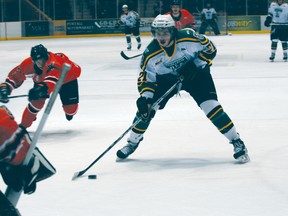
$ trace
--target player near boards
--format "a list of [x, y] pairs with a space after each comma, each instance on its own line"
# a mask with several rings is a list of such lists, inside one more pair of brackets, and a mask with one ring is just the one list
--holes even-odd
[[[140, 66], [140, 72], [138, 80], [138, 89], [140, 96], [136, 102], [138, 110], [135, 117], [134, 122], [139, 118], [142, 119], [132, 130], [125, 146], [116, 152], [119, 159], [125, 159], [136, 150], [142, 140], [144, 134], [157, 111], [163, 109], [170, 98], [181, 90], [188, 92], [210, 121], [214, 124], [221, 134], [227, 138], [234, 148], [234, 157], [239, 163], [244, 163], [249, 161], [248, 151], [240, 137], [232, 121], [219, 102], [213, 79], [210, 73], [210, 68], [212, 64], [212, 60], [216, 55], [217, 50], [213, 43], [206, 36], [197, 34], [194, 30], [190, 29], [177, 30], [173, 18], [169, 15], [158, 15], [152, 23], [151, 31], [154, 37], [152, 41], [144, 51]], [[183, 78], [182, 84], [160, 103], [158, 107], [151, 111], [151, 105], [176, 83], [179, 78]]]
[[77, 78], [81, 75], [81, 68], [73, 62], [63, 53], [56, 53], [48, 52], [47, 48], [40, 44], [31, 48], [30, 56], [24, 60], [18, 65], [10, 71], [5, 81], [0, 84], [0, 102], [4, 103], [8, 103], [9, 101], [8, 97], [14, 89], [19, 88], [28, 77], [32, 78], [34, 82], [33, 88], [29, 90], [28, 97], [29, 102], [22, 115], [21, 125], [26, 128], [30, 127], [35, 119], [39, 111], [43, 108], [46, 99], [54, 89], [59, 78], [64, 64], [66, 63], [72, 66], [68, 74], [67, 74], [59, 93], [65, 115], [67, 120], [70, 121], [76, 113], [78, 109], [79, 97], [78, 86], [78, 82]]
[[115, 27], [117, 28], [121, 25], [119, 24], [124, 24], [125, 28], [124, 32], [125, 34], [127, 45], [127, 50], [131, 50], [132, 47], [131, 34], [133, 34], [138, 44], [137, 47], [138, 51], [141, 47], [140, 27], [140, 18], [139, 14], [135, 11], [133, 10], [129, 10], [129, 9], [128, 5], [123, 5], [122, 7], [122, 11], [123, 11], [120, 17], [120, 20], [117, 22]]
[[18, 192], [23, 188], [25, 194], [29, 194], [33, 193], [36, 189], [36, 183], [49, 177], [56, 173], [55, 169], [43, 155], [38, 148], [34, 149], [32, 157], [27, 165], [23, 165], [26, 155], [30, 147], [31, 139], [25, 127], [18, 125], [13, 116], [6, 106], [2, 105], [0, 108], [0, 172], [5, 183], [14, 190]]
[[193, 15], [189, 13], [190, 12], [184, 9], [181, 9], [180, 4], [181, 6], [180, 0], [173, 0], [170, 5], [171, 9], [170, 11], [165, 14], [170, 14], [173, 19], [174, 19], [175, 23], [175, 25], [177, 29], [190, 28], [194, 29], [195, 20]]
[[217, 22], [217, 15], [216, 11], [213, 7], [212, 8], [210, 3], [207, 3], [205, 8], [202, 9], [201, 14], [201, 24], [199, 32], [201, 34], [205, 34], [206, 30], [208, 26], [211, 26], [213, 30], [215, 35], [220, 35], [220, 33]]
[[271, 26], [270, 41], [271, 39], [271, 55], [269, 59], [272, 61], [274, 61], [276, 53], [278, 42], [280, 40], [282, 45], [283, 53], [283, 60], [287, 62], [287, 52], [288, 30], [288, 7], [287, 3], [284, 2], [284, 0], [276, 0], [276, 2], [272, 2], [268, 10], [268, 15], [265, 20], [264, 24], [267, 28]]

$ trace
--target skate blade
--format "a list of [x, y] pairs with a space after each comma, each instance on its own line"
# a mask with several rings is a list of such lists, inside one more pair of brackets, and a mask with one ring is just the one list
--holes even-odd
[[240, 164], [246, 163], [250, 161], [250, 158], [248, 154], [245, 154], [236, 159], [238, 163], [242, 163]]

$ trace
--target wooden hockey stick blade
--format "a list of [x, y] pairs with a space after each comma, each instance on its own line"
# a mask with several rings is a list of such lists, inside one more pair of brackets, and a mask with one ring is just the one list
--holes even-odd
[[134, 56], [128, 57], [122, 50], [120, 54], [125, 60], [127, 60], [132, 59], [137, 57], [142, 56], [142, 53]]

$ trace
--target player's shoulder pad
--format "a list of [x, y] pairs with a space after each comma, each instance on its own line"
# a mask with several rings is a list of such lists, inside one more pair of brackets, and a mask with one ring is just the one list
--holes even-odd
[[158, 54], [162, 52], [163, 52], [163, 51], [160, 46], [156, 39], [153, 39], [150, 43], [146, 48], [144, 52], [143, 53], [141, 61], [141, 69], [144, 65], [145, 66], [149, 59]]
[[185, 41], [189, 41], [196, 42], [202, 41], [206, 39], [204, 35], [199, 34], [192, 29], [190, 28], [184, 28], [186, 29], [179, 30], [177, 36], [177, 42]]

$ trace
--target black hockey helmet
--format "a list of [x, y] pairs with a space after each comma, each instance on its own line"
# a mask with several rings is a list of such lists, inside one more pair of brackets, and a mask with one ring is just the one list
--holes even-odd
[[31, 48], [31, 52], [30, 55], [33, 61], [35, 61], [39, 59], [44, 58], [46, 61], [49, 57], [48, 52], [46, 46], [45, 48], [42, 44], [38, 44], [40, 45], [37, 45]]

